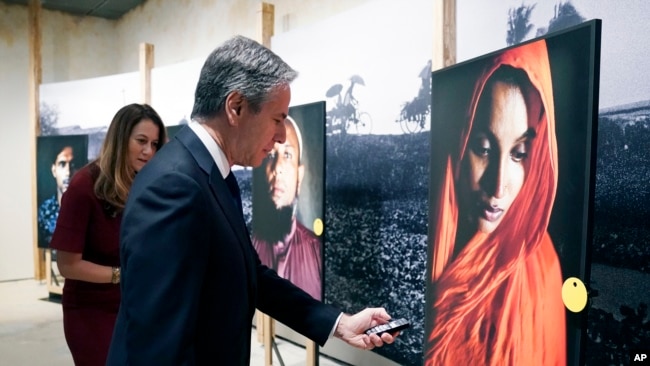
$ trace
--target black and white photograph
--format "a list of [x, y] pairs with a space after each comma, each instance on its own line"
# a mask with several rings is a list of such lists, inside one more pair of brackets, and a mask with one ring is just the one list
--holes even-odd
[[63, 82], [46, 83], [40, 85], [40, 120], [42, 136], [59, 135], [88, 135], [88, 148], [87, 161], [94, 160], [98, 155], [109, 125], [117, 110], [128, 104], [140, 102], [140, 85], [138, 72], [129, 73]]
[[[170, 65], [155, 67], [151, 70], [151, 104], [158, 112], [161, 118], [166, 126], [173, 126], [184, 125], [189, 122], [194, 100], [194, 94], [200, 71], [203, 65], [204, 59], [193, 59]], [[173, 137], [171, 133], [169, 139]]]
[[[421, 364], [423, 326], [424, 322], [424, 278], [426, 258], [430, 103], [430, 75], [432, 51], [432, 24], [433, 4], [429, 1], [398, 2], [382, 0], [370, 2], [309, 26], [294, 29], [272, 37], [272, 49], [300, 73], [292, 85], [292, 106], [325, 99], [327, 112], [325, 189], [326, 193], [324, 274], [325, 280], [325, 300], [349, 312], [356, 312], [368, 306], [384, 306], [393, 317], [409, 319], [412, 327], [403, 332], [391, 347], [378, 348], [372, 351], [396, 363], [411, 365]], [[322, 352], [328, 354], [327, 345]]]

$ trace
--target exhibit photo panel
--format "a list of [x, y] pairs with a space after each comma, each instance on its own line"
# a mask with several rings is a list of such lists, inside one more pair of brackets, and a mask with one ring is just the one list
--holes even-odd
[[280, 276], [289, 280], [318, 300], [323, 300], [323, 245], [325, 196], [324, 192], [325, 170], [325, 102], [317, 102], [309, 104], [289, 107], [289, 116], [285, 119], [286, 139], [282, 144], [277, 142], [259, 167], [253, 169], [252, 196], [252, 242], [262, 263], [277, 271]]
[[38, 232], [38, 248], [48, 248], [53, 233], [55, 228], [62, 196], [65, 192], [74, 173], [87, 163], [88, 135], [60, 135], [56, 136], [43, 136], [37, 137], [37, 210]]
[[185, 125], [189, 123], [194, 102], [194, 97], [199, 76], [202, 67], [205, 60], [202, 58], [197, 59], [192, 59], [168, 65], [153, 68], [151, 72], [151, 104], [156, 110], [162, 119], [165, 125], [168, 126], [169, 138], [172, 139], [174, 131], [169, 128], [178, 125]]
[[371, 354], [342, 347], [336, 342], [327, 342], [321, 353], [354, 365], [421, 365], [422, 361], [427, 233], [430, 125], [430, 80], [433, 50], [433, 25], [434, 3], [427, 0], [414, 0], [406, 3], [389, 0], [372, 0], [308, 25], [293, 28], [272, 37], [272, 49], [300, 73], [292, 85], [292, 103], [300, 104], [324, 98], [327, 104], [326, 135], [326, 224], [324, 258], [324, 301], [352, 314], [375, 305], [385, 307], [392, 317], [408, 319], [411, 325], [388, 347], [375, 347]]
[[61, 294], [64, 280], [58, 269], [56, 251], [48, 249], [57, 222], [62, 196], [66, 191], [75, 172], [87, 163], [88, 145], [88, 135], [58, 135], [56, 136], [37, 136], [36, 146], [37, 150], [36, 165], [37, 173], [36, 177], [37, 189], [37, 238], [38, 248], [45, 250], [46, 285], [49, 293]]
[[617, 0], [573, 0], [564, 2], [538, 1], [523, 3], [518, 0], [487, 2], [480, 0], [457, 0], [457, 30], [458, 60], [464, 60], [541, 35], [594, 19], [602, 19], [602, 25], [599, 91], [599, 107], [593, 240], [591, 244], [590, 277], [590, 292], [586, 341], [584, 352], [586, 365], [627, 364], [635, 360], [630, 351], [647, 348], [650, 343], [649, 313], [650, 297], [650, 227], [650, 190], [646, 189], [650, 170], [650, 95], [650, 58], [646, 57], [650, 50], [650, 21], [650, 3], [643, 1], [626, 2], [624, 7]]
[[92, 78], [41, 84], [39, 89], [40, 101], [39, 111], [40, 115], [41, 136], [64, 135], [88, 135], [88, 149], [87, 158], [89, 162], [98, 156], [108, 128], [117, 111], [124, 106], [133, 103], [140, 103], [139, 92], [139, 72], [133, 72]]
[[514, 365], [533, 364], [578, 365], [583, 363], [582, 345], [586, 327], [595, 173], [601, 21], [595, 20], [432, 72], [431, 143], [429, 232], [424, 343], [424, 365], [484, 364], [489, 365]]

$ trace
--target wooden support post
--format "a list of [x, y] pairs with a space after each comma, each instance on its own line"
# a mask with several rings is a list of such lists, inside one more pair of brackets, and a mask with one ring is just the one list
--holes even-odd
[[[271, 47], [271, 39], [274, 34], [274, 5], [269, 3], [261, 2], [257, 13], [258, 17], [257, 28], [257, 41], [261, 44], [270, 49]], [[263, 342], [265, 351], [265, 366], [272, 366], [273, 358], [274, 320], [269, 316], [257, 311], [257, 340]], [[318, 348], [314, 341], [308, 340], [306, 344], [307, 356], [306, 365], [311, 366], [318, 365]]]
[[318, 363], [319, 357], [319, 352], [318, 345], [314, 341], [307, 339], [306, 344], [306, 361], [305, 365], [308, 366], [318, 366], [319, 362]]
[[[29, 113], [30, 135], [30, 147], [32, 202], [37, 203], [36, 172], [36, 137], [40, 135], [39, 91], [42, 78], [42, 57], [41, 53], [42, 35], [41, 8], [41, 0], [29, 0], [28, 9], [29, 45]], [[37, 211], [36, 204], [32, 204], [32, 222], [34, 223], [32, 233], [33, 243], [34, 275], [35, 279], [42, 280], [45, 275], [45, 264], [44, 251], [38, 247], [38, 238]]]
[[263, 319], [264, 337], [263, 335], [264, 340], [265, 366], [273, 366], [273, 340], [274, 336], [273, 331], [273, 319], [268, 315], [262, 313]]
[[434, 9], [433, 20], [434, 28], [433, 37], [434, 35], [433, 46], [432, 70], [437, 70], [452, 65], [456, 63], [456, 0], [434, 0]]
[[260, 5], [257, 15], [258, 15], [257, 30], [257, 41], [261, 44], [268, 48], [271, 48], [271, 39], [274, 34], [274, 6], [275, 5], [263, 2]]
[[[260, 1], [257, 13], [257, 41], [268, 48], [270, 48], [270, 41], [274, 31], [274, 5]], [[268, 316], [257, 310], [256, 312], [257, 341], [265, 345], [265, 353], [270, 354], [271, 359], [268, 363], [272, 362], [272, 347], [270, 341], [267, 347], [267, 340], [266, 336], [270, 331], [270, 327], [268, 331], [266, 326], [271, 324]], [[270, 338], [272, 341], [272, 333]]]
[[256, 322], [256, 328], [257, 340], [258, 342], [263, 344], [264, 340], [263, 335], [264, 337], [264, 320], [262, 311], [256, 310], [255, 320]]
[[139, 64], [140, 78], [141, 100], [142, 103], [151, 104], [151, 71], [154, 66], [154, 45], [147, 43], [141, 43], [139, 47]]
[[46, 274], [45, 276], [46, 280], [46, 284], [49, 294], [55, 294], [62, 295], [63, 286], [62, 283], [64, 279], [58, 272], [58, 267], [54, 268], [52, 261], [52, 249], [45, 249], [45, 268]]

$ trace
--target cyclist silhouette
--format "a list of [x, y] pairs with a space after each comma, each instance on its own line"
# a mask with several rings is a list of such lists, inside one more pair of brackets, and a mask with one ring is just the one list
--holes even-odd
[[359, 103], [352, 93], [356, 84], [365, 85], [364, 80], [358, 75], [354, 75], [349, 78], [350, 84], [343, 96], [340, 95], [343, 88], [342, 84], [335, 84], [330, 87], [326, 93], [327, 98], [336, 96], [336, 105], [327, 114], [329, 133], [339, 133], [354, 132], [358, 134], [366, 134], [370, 133], [372, 122], [369, 114], [365, 112], [360, 112], [357, 107]]
[[419, 74], [421, 81], [417, 96], [410, 101], [404, 103], [401, 110], [399, 119], [395, 121], [399, 123], [404, 133], [413, 133], [418, 132], [425, 128], [426, 120], [430, 113], [431, 93], [431, 60], [428, 60], [426, 65]]
[[361, 77], [357, 75], [353, 75], [350, 79], [350, 84], [344, 95], [342, 106], [342, 111], [345, 112], [343, 115], [348, 116], [353, 116], [358, 102], [356, 98], [354, 98], [353, 93], [354, 86], [358, 83], [362, 85], [366, 85]]

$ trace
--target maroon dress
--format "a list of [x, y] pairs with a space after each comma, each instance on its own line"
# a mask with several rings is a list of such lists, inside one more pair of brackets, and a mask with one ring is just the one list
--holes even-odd
[[[99, 167], [93, 162], [76, 172], [62, 198], [60, 210], [55, 230], [50, 244], [51, 248], [67, 252], [82, 253], [82, 259], [98, 264], [109, 266], [119, 266], [119, 236], [121, 213], [116, 215], [107, 204], [96, 197], [93, 187], [99, 173]], [[120, 302], [120, 285], [108, 283], [93, 283], [77, 280], [65, 279], [62, 299], [64, 334], [76, 365], [105, 365], [108, 351]]]

